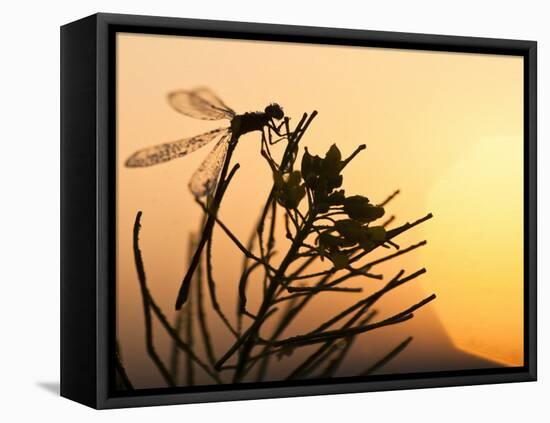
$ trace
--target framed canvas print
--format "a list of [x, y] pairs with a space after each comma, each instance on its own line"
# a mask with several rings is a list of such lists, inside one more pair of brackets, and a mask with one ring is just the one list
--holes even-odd
[[536, 380], [536, 42], [104, 14], [97, 14], [61, 27], [62, 162], [61, 395], [96, 408], [105, 408]]

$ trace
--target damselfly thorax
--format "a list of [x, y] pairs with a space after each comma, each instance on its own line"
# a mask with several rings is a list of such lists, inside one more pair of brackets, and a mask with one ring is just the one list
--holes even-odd
[[[263, 131], [264, 128], [269, 126], [273, 119], [279, 120], [284, 116], [281, 108], [276, 104], [267, 106], [265, 112], [249, 112], [239, 115], [237, 115], [232, 119], [230, 128], [234, 135], [239, 136], [255, 131]], [[278, 109], [280, 112], [280, 117], [278, 117]]]
[[[225, 128], [219, 128], [196, 136], [162, 144], [140, 150], [131, 155], [124, 164], [128, 167], [145, 167], [162, 163], [184, 156], [217, 139], [216, 145], [208, 155], [191, 178], [189, 185], [191, 191], [197, 197], [201, 197], [211, 194], [214, 190], [231, 142], [236, 143], [242, 135], [255, 131], [260, 131], [262, 135], [262, 147], [271, 137], [270, 131], [274, 131], [278, 136], [280, 127], [274, 123], [284, 117], [283, 109], [276, 103], [268, 105], [263, 112], [249, 112], [242, 114], [237, 114], [207, 88], [200, 88], [189, 91], [182, 90], [173, 92], [168, 95], [168, 101], [175, 110], [183, 114], [197, 119], [208, 120], [217, 120], [226, 119], [230, 120], [230, 126]], [[266, 128], [269, 133], [269, 137], [264, 136]]]

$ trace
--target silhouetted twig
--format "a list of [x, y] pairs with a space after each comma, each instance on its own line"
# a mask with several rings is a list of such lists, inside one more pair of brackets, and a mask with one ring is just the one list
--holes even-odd
[[[262, 265], [267, 267], [271, 271], [275, 271], [266, 261], [260, 258], [255, 256], [252, 252], [243, 245], [227, 226], [216, 216], [214, 216], [215, 221], [223, 230], [227, 235], [234, 243], [243, 253], [246, 257], [253, 260]], [[196, 200], [197, 204], [199, 204], [205, 213], [210, 214], [206, 206], [202, 201]]]
[[317, 332], [325, 330], [340, 320], [356, 310], [357, 310], [364, 306], [371, 307], [384, 295], [390, 291], [407, 282], [416, 278], [426, 272], [425, 268], [418, 271], [402, 279], [400, 279], [404, 272], [403, 269], [381, 289], [375, 292], [364, 299], [349, 307], [322, 324], [313, 332]]
[[153, 331], [151, 315], [151, 302], [148, 290], [146, 286], [146, 277], [139, 247], [139, 239], [140, 221], [142, 213], [139, 211], [136, 216], [133, 236], [133, 243], [135, 263], [141, 290], [145, 321], [146, 343], [146, 350], [164, 379], [169, 386], [175, 386], [174, 379], [157, 353], [154, 345], [153, 336]]
[[[193, 323], [194, 319], [193, 310], [194, 312], [194, 303], [192, 295], [188, 300], [185, 306], [186, 310], [186, 338], [188, 345], [194, 345]], [[186, 382], [188, 386], [193, 386], [195, 381], [194, 372], [194, 363], [190, 355], [186, 355]], [[191, 282], [191, 285], [196, 279], [196, 272]]]
[[370, 375], [381, 368], [403, 351], [410, 343], [413, 339], [413, 337], [409, 337], [402, 342], [396, 347], [393, 349], [386, 355], [378, 361], [359, 374], [361, 376], [366, 376]]
[[[141, 290], [144, 307], [144, 312], [146, 319], [146, 333], [147, 343], [153, 347], [154, 354], [158, 359], [152, 341], [151, 309], [153, 311], [168, 334], [184, 352], [190, 356], [197, 364], [201, 368], [217, 382], [221, 383], [219, 376], [215, 373], [199, 358], [196, 355], [188, 344], [183, 341], [175, 330], [170, 324], [160, 308], [153, 299], [147, 287], [145, 273], [141, 253], [139, 246], [139, 234], [142, 212], [138, 211], [135, 221], [134, 228], [134, 255], [137, 272]], [[167, 381], [172, 380], [171, 376], [162, 362], [158, 362], [159, 369]], [[157, 363], [153, 357], [151, 358]], [[165, 370], [160, 370], [161, 367]]]
[[[170, 372], [173, 378], [177, 383], [179, 371], [179, 357], [180, 349], [175, 341], [172, 341], [172, 346], [170, 360]], [[179, 310], [176, 314], [174, 324], [174, 329], [177, 334], [181, 336], [181, 330], [183, 325], [184, 315], [183, 310]]]
[[115, 370], [119, 377], [123, 387], [127, 390], [133, 390], [134, 388], [128, 376], [125, 368], [123, 364], [118, 342], [116, 342], [115, 359]]
[[382, 223], [382, 227], [386, 228], [388, 226], [395, 220], [395, 215], [391, 215]]
[[216, 361], [213, 350], [212, 340], [208, 326], [207, 319], [205, 312], [204, 305], [204, 301], [203, 284], [204, 286], [202, 267], [201, 263], [199, 263], [196, 274], [197, 280], [197, 306], [198, 318], [205, 350], [209, 363], [213, 367]]
[[238, 336], [236, 331], [230, 323], [221, 308], [217, 299], [216, 290], [216, 284], [214, 280], [212, 266], [212, 237], [210, 237], [207, 242], [206, 251], [206, 272], [212, 306], [215, 311], [218, 315], [227, 328], [236, 336]]
[[327, 331], [315, 334], [307, 335], [299, 335], [285, 339], [271, 342], [269, 344], [274, 347], [287, 346], [308, 345], [357, 334], [373, 330], [378, 328], [395, 324], [408, 320], [413, 317], [412, 312], [428, 303], [437, 297], [433, 294], [416, 304], [410, 307], [405, 310], [379, 322], [370, 324], [360, 327], [356, 327], [347, 329]]
[[[291, 380], [299, 377], [303, 377], [313, 372], [327, 357], [323, 355], [330, 349], [334, 349], [336, 340], [333, 339], [326, 342], [309, 356], [288, 375], [287, 379]], [[349, 329], [363, 314], [367, 308], [365, 307], [351, 318], [342, 326], [341, 330]], [[371, 312], [361, 323], [358, 327], [363, 327], [375, 316], [376, 312]], [[353, 339], [355, 335], [352, 335], [344, 338], [344, 341], [349, 343]]]
[[388, 204], [391, 201], [399, 194], [400, 194], [400, 190], [396, 190], [383, 201], [380, 204], [379, 202], [379, 206], [384, 206]]
[[[343, 339], [345, 344], [340, 350], [339, 354], [329, 362], [327, 364], [325, 368], [318, 377], [325, 378], [333, 377], [340, 366], [351, 349], [358, 335], [354, 335]], [[378, 313], [373, 309], [359, 324], [359, 326], [363, 326], [374, 317]]]

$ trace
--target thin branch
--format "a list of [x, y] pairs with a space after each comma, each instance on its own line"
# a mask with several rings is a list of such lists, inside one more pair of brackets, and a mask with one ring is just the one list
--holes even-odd
[[197, 310], [199, 325], [201, 332], [205, 350], [209, 363], [213, 367], [216, 361], [213, 349], [212, 339], [210, 333], [204, 308], [204, 292], [203, 294], [204, 286], [202, 264], [202, 259], [197, 268]]
[[337, 269], [333, 267], [333, 268], [326, 270], [312, 273], [304, 275], [299, 275], [293, 276], [293, 275], [286, 277], [285, 276], [285, 280], [290, 281], [294, 281], [299, 280], [308, 279], [321, 276], [328, 276], [333, 274], [337, 272]]
[[385, 228], [391, 224], [395, 219], [395, 215], [391, 215], [390, 217], [383, 222], [381, 226]]
[[118, 342], [116, 342], [115, 359], [115, 369], [119, 376], [122, 384], [126, 390], [133, 390], [134, 388], [128, 376], [125, 368], [123, 364], [121, 355]]
[[400, 190], [399, 189], [395, 191], [390, 195], [383, 201], [378, 205], [382, 207], [388, 204], [391, 201], [399, 194], [400, 194]]
[[270, 342], [270, 345], [275, 347], [288, 346], [307, 345], [322, 342], [333, 339], [336, 339], [369, 331], [379, 328], [403, 322], [412, 318], [414, 311], [430, 302], [436, 298], [435, 294], [433, 294], [423, 300], [401, 312], [379, 322], [366, 325], [362, 327], [358, 327], [340, 330], [328, 331], [310, 335], [300, 335], [277, 341]]
[[[238, 336], [241, 336], [243, 315], [241, 311], [241, 288], [239, 288], [238, 293], [236, 312], [237, 324], [237, 328], [236, 328]], [[239, 282], [239, 287], [244, 284], [245, 285], [247, 284], [249, 275], [252, 273], [249, 271], [248, 264], [249, 258], [244, 254], [242, 265], [241, 276]], [[249, 237], [246, 247], [248, 251], [252, 250], [257, 235], [256, 228], [254, 229]]]
[[427, 241], [425, 240], [415, 244], [391, 254], [372, 261], [363, 265], [362, 265], [360, 269], [368, 269], [383, 262], [390, 260], [401, 255], [405, 254], [418, 248], [426, 245]]
[[[175, 382], [177, 382], [178, 378], [179, 368], [179, 354], [181, 350], [178, 347], [175, 341], [173, 341], [171, 352], [170, 361], [170, 372]], [[176, 311], [176, 313], [174, 325], [174, 329], [179, 336], [181, 333], [181, 329], [183, 325], [183, 320], [184, 314], [183, 309]]]
[[425, 216], [411, 223], [406, 223], [399, 227], [391, 230], [387, 232], [387, 239], [391, 239], [408, 230], [432, 218], [434, 214], [430, 213]]
[[181, 339], [171, 326], [158, 305], [150, 298], [152, 311], [153, 310], [157, 316], [161, 324], [165, 329], [169, 336], [173, 338], [176, 342], [179, 347], [195, 361], [198, 366], [202, 369], [218, 383], [222, 383], [218, 375], [211, 370], [193, 351], [191, 347]]
[[[194, 345], [193, 322], [193, 311], [194, 309], [193, 298], [191, 295], [186, 304], [186, 324], [185, 331], [187, 343], [191, 346]], [[187, 353], [185, 362], [186, 364], [186, 382], [188, 386], [194, 385], [195, 378], [194, 377], [194, 373], [193, 360]], [[193, 278], [191, 284], [196, 281], [196, 271]], [[197, 265], [197, 272], [199, 268]]]
[[[311, 289], [306, 290], [278, 298], [273, 302], [276, 303], [282, 302], [314, 294], [321, 292], [348, 292], [353, 293], [362, 292], [363, 289], [359, 287], [355, 288], [339, 287], [331, 287], [328, 286], [324, 287], [310, 287]], [[307, 286], [303, 288], [308, 288]]]
[[432, 218], [434, 214], [430, 213], [425, 216], [411, 223], [407, 222], [399, 227], [393, 229], [386, 232], [386, 236], [385, 240], [378, 243], [370, 249], [364, 251], [354, 257], [349, 260], [351, 263], [355, 262], [371, 252], [372, 251], [387, 242], [393, 238], [410, 229]]
[[358, 287], [357, 288], [345, 287], [288, 287], [287, 290], [292, 293], [298, 292], [301, 293], [314, 293], [323, 291], [340, 292], [362, 292], [362, 288]]
[[408, 337], [396, 347], [378, 361], [359, 374], [359, 376], [366, 376], [370, 375], [384, 366], [393, 359], [399, 354], [406, 348], [407, 348], [410, 343], [413, 339], [413, 337]]
[[[140, 210], [136, 216], [134, 227], [134, 257], [144, 304], [148, 304], [146, 315], [146, 331], [148, 321], [151, 326], [151, 310], [155, 313], [161, 324], [167, 332], [176, 342], [179, 348], [191, 356], [194, 361], [210, 376], [217, 382], [221, 383], [219, 377], [199, 358], [197, 356], [189, 345], [185, 343], [170, 324], [162, 311], [154, 300], [147, 287], [145, 273], [142, 258], [141, 251], [139, 247], [139, 231], [141, 226], [140, 222], [142, 213]], [[165, 366], [162, 367], [167, 371], [162, 373], [167, 375], [171, 381], [171, 377]]]
[[371, 279], [375, 279], [379, 280], [383, 279], [383, 275], [373, 274], [367, 273], [360, 269], [354, 269], [350, 267], [351, 271], [347, 274], [344, 275], [325, 284], [326, 287], [333, 287], [343, 282], [355, 277], [359, 276], [363, 276], [367, 277]]
[[277, 205], [275, 201], [272, 202], [271, 213], [271, 220], [268, 238], [267, 247], [267, 255], [270, 255], [269, 254], [273, 248], [275, 243], [275, 238], [274, 236], [276, 224], [277, 209]]
[[[270, 338], [271, 339], [276, 338], [282, 331], [285, 325], [284, 323], [288, 316], [292, 311], [296, 303], [296, 299], [295, 299], [288, 302], [286, 308], [282, 313], [278, 324], [275, 328], [273, 333]], [[264, 378], [268, 368], [269, 364], [270, 356], [268, 355], [262, 356], [264, 357], [251, 358], [249, 368], [248, 370], [253, 367], [256, 362], [258, 358], [263, 358], [259, 366], [256, 378], [257, 381], [262, 381]], [[269, 347], [265, 347], [263, 352], [269, 351]]]
[[308, 258], [299, 266], [297, 270], [293, 272], [290, 276], [287, 277], [287, 279], [292, 280], [296, 280], [296, 279], [301, 273], [302, 272], [314, 262], [317, 257], [313, 256]]
[[149, 293], [146, 286], [146, 276], [139, 246], [139, 239], [140, 221], [142, 213], [140, 210], [136, 216], [133, 234], [133, 242], [134, 256], [137, 273], [141, 291], [145, 323], [146, 349], [149, 355], [165, 381], [171, 387], [176, 386], [173, 378], [166, 366], [156, 351], [153, 338], [153, 330], [151, 314], [151, 302]]
[[[321, 378], [333, 377], [336, 372], [347, 355], [354, 343], [358, 335], [354, 335], [347, 338], [344, 338], [345, 344], [340, 353], [334, 359], [329, 362], [323, 371], [320, 375]], [[359, 326], [363, 326], [371, 320], [378, 313], [373, 309], [359, 324]]]
[[348, 158], [343, 161], [341, 166], [340, 169], [340, 170], [344, 169], [351, 160], [353, 160], [358, 153], [367, 148], [365, 144], [360, 144], [356, 149]]
[[255, 318], [255, 316], [251, 313], [247, 311], [246, 306], [247, 302], [247, 298], [246, 293], [247, 283], [249, 276], [261, 263], [254, 263], [252, 266], [248, 267], [241, 277], [238, 289], [239, 295], [238, 308], [239, 312], [250, 317]]
[[316, 332], [324, 330], [331, 326], [349, 314], [365, 305], [372, 306], [384, 295], [391, 290], [411, 280], [412, 280], [426, 272], [425, 268], [418, 271], [402, 279], [398, 279], [403, 275], [404, 271], [402, 270], [381, 289], [375, 292], [369, 296], [344, 310], [318, 327], [314, 332]]
[[[291, 372], [287, 378], [288, 381], [300, 377], [304, 377], [308, 374], [310, 374], [329, 356], [324, 356], [323, 353], [333, 346], [337, 340], [329, 340], [322, 345], [310, 355], [299, 365]], [[363, 308], [353, 316], [343, 325], [341, 329], [347, 329], [353, 326], [366, 310], [366, 308]], [[376, 314], [375, 310], [367, 315], [359, 325], [361, 327], [367, 324]], [[344, 338], [349, 344], [355, 336], [354, 335]]]
[[215, 281], [213, 277], [212, 262], [212, 236], [208, 240], [206, 248], [206, 270], [207, 280], [209, 288], [210, 297], [212, 306], [222, 321], [232, 334], [237, 337], [238, 335], [236, 331], [232, 326], [225, 315], [217, 299], [216, 290], [216, 285]]
[[262, 319], [258, 316], [252, 325], [246, 330], [244, 334], [239, 337], [236, 341], [217, 362], [215, 366], [215, 369], [219, 370], [228, 359], [243, 345], [250, 336], [250, 334], [254, 333], [261, 324], [265, 320], [272, 314], [276, 311], [276, 309], [272, 309], [262, 317]]
[[[249, 251], [217, 216], [218, 215], [210, 215], [213, 216], [215, 221], [223, 230], [234, 243], [243, 253], [246, 257], [255, 261], [267, 267], [270, 271], [275, 272], [275, 269], [266, 262]], [[210, 214], [210, 212], [204, 203], [197, 199], [196, 198], [196, 203], [200, 205], [204, 212]]]

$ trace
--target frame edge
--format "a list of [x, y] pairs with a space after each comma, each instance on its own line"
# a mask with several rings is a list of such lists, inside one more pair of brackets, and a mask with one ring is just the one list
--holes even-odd
[[96, 182], [95, 142], [96, 132], [96, 16], [92, 15], [61, 27], [60, 35], [61, 77], [60, 85], [61, 107], [60, 114], [61, 184], [60, 224], [61, 230], [60, 277], [60, 342], [60, 395], [91, 407], [96, 407], [96, 348], [97, 340], [96, 319], [97, 315], [96, 298]]

